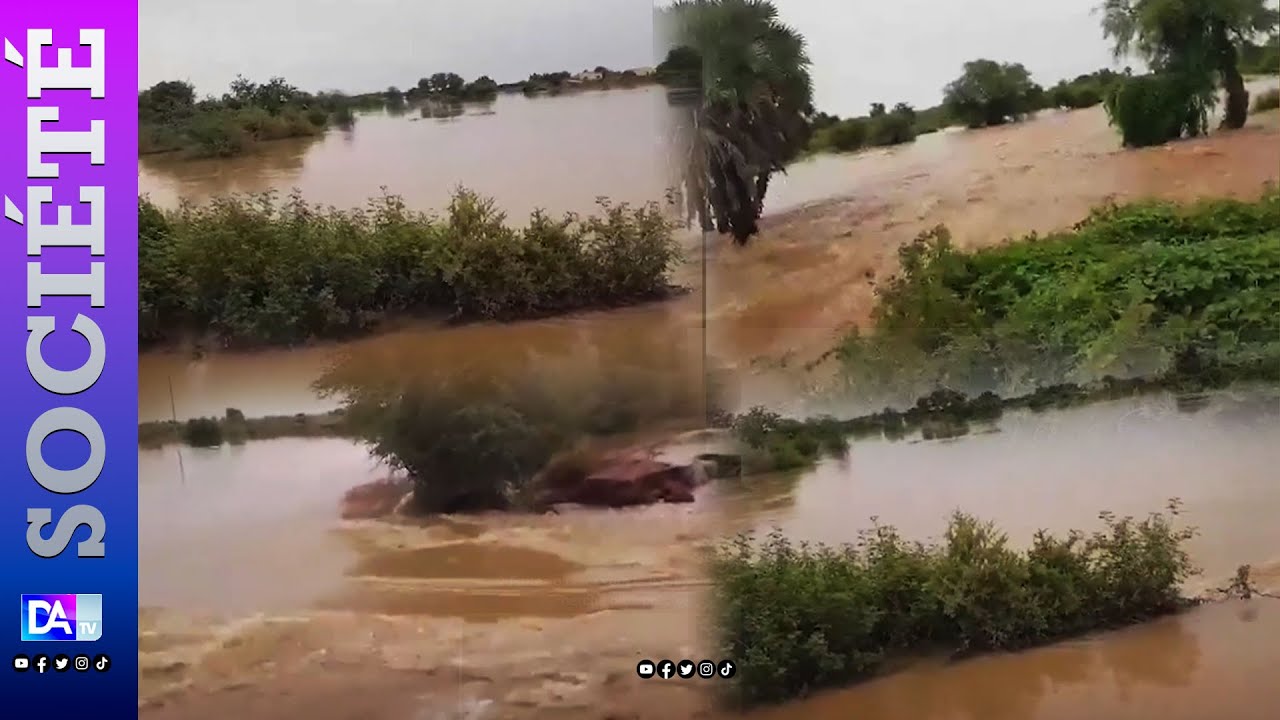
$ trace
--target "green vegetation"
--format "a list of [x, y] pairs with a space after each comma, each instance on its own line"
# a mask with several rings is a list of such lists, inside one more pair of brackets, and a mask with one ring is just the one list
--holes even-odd
[[[1133, 51], [1145, 59], [1155, 74], [1171, 78], [1156, 91], [1149, 84], [1143, 94], [1161, 94], [1174, 90], [1182, 92], [1182, 98], [1164, 97], [1154, 104], [1165, 109], [1166, 114], [1141, 113], [1135, 115], [1164, 129], [1180, 119], [1178, 114], [1205, 98], [1218, 80], [1227, 96], [1222, 128], [1239, 128], [1245, 124], [1249, 101], [1240, 65], [1241, 49], [1261, 34], [1276, 31], [1279, 16], [1264, 0], [1103, 0], [1103, 33], [1113, 41], [1116, 58]], [[1127, 136], [1134, 130], [1124, 124], [1130, 115], [1122, 113], [1117, 121]]]
[[469, 82], [464, 80], [460, 75], [450, 72], [440, 72], [418, 80], [416, 85], [403, 95], [409, 100], [427, 99], [452, 102], [487, 102], [496, 98], [500, 87], [493, 79], [486, 75]]
[[965, 62], [963, 74], [944, 89], [944, 104], [950, 116], [973, 128], [998, 125], [1017, 120], [1038, 109], [1037, 101], [1044, 93], [1032, 81], [1026, 67], [1016, 63], [1000, 63], [985, 59]]
[[851, 152], [870, 147], [879, 147], [900, 144], [913, 141], [918, 133], [918, 115], [913, 107], [905, 103], [899, 103], [889, 112], [882, 103], [874, 103], [866, 116], [843, 119], [836, 116], [819, 113], [811, 124], [813, 132], [808, 147], [809, 152]]
[[191, 157], [225, 157], [243, 154], [257, 142], [320, 135], [330, 124], [347, 125], [354, 121], [353, 100], [336, 93], [310, 94], [298, 90], [278, 76], [261, 85], [238, 76], [231, 84], [230, 91], [218, 99], [196, 100], [194, 87], [187, 82], [173, 81], [161, 82], [139, 93], [138, 102], [139, 124], [139, 153], [143, 155], [179, 151]]
[[196, 418], [185, 422], [163, 421], [144, 422], [139, 424], [139, 447], [153, 448], [171, 444], [182, 443], [197, 447], [217, 447], [224, 443], [241, 444], [249, 440], [261, 440], [288, 437], [354, 437], [358, 434], [348, 421], [345, 410], [319, 414], [303, 414], [246, 418], [240, 410], [229, 407], [222, 418]]
[[955, 249], [944, 227], [925, 233], [900, 250], [901, 273], [880, 288], [873, 331], [851, 334], [836, 351], [848, 389], [865, 400], [899, 406], [944, 386], [968, 393], [987, 391], [1015, 395], [1066, 382], [1085, 383], [1107, 376], [1123, 378], [1169, 374], [1206, 379], [1280, 376], [1280, 213], [1280, 192], [1271, 187], [1259, 201], [1207, 200], [1184, 206], [1156, 201], [1099, 208], [1072, 230], [967, 253]]
[[926, 654], [959, 655], [1024, 648], [1100, 629], [1125, 625], [1177, 611], [1191, 603], [1180, 595], [1181, 583], [1194, 572], [1185, 547], [1195, 531], [1175, 526], [1179, 505], [1171, 501], [1168, 514], [1153, 514], [1142, 520], [1101, 513], [1103, 528], [1090, 534], [1074, 531], [1061, 538], [1039, 531], [1026, 549], [1015, 546], [993, 525], [961, 512], [954, 513], [940, 542], [910, 542], [891, 527], [877, 524], [860, 534], [856, 544], [837, 547], [793, 543], [776, 531], [761, 543], [747, 534], [716, 549], [710, 566], [721, 655], [735, 658], [740, 667], [728, 690], [733, 701], [746, 706], [788, 700], [819, 689], [853, 682], [885, 671], [892, 662]]
[[822, 456], [843, 453], [848, 447], [849, 430], [846, 424], [827, 417], [803, 420], [788, 418], [758, 407], [731, 419], [730, 426], [734, 436], [743, 446], [740, 470], [743, 475], [798, 469], [809, 466]]
[[[584, 441], [668, 425], [699, 427], [705, 420], [706, 389], [701, 373], [690, 372], [681, 354], [659, 357], [638, 352], [634, 361], [591, 361], [585, 353], [530, 364], [505, 377], [487, 373], [443, 373], [403, 384], [389, 379], [383, 384], [344, 381], [340, 368], [319, 382], [321, 393], [342, 395], [349, 425], [370, 445], [373, 454], [413, 478], [415, 505], [422, 512], [459, 512], [492, 509], [525, 509], [536, 503], [536, 476], [552, 459], [579, 448]], [[661, 339], [635, 338], [637, 349], [651, 349]]]
[[1104, 69], [1088, 74], [1081, 75], [1069, 81], [1063, 80], [1057, 83], [1045, 93], [1038, 109], [1045, 107], [1054, 107], [1068, 109], [1081, 109], [1095, 106], [1102, 103], [1113, 90], [1117, 83], [1130, 74], [1126, 67], [1126, 72], [1122, 75], [1108, 69]]
[[1257, 113], [1263, 112], [1280, 108], [1280, 89], [1272, 89], [1256, 96], [1253, 103], [1252, 112]]
[[591, 217], [532, 215], [524, 228], [512, 228], [490, 201], [460, 189], [442, 218], [412, 211], [395, 195], [373, 199], [364, 209], [342, 210], [311, 205], [295, 194], [282, 203], [272, 194], [220, 197], [203, 206], [185, 204], [173, 212], [159, 209], [144, 197], [139, 200], [139, 339], [143, 344], [176, 340], [189, 335], [210, 335], [229, 345], [286, 344], [369, 331], [390, 315], [440, 312], [458, 319], [506, 319], [642, 302], [671, 294], [666, 275], [680, 257], [669, 222], [654, 204], [636, 208], [601, 201], [601, 214]]
[[1105, 105], [1111, 124], [1119, 128], [1125, 147], [1142, 147], [1162, 144], [1183, 137], [1195, 137], [1208, 133], [1208, 116], [1217, 98], [1210, 84], [1199, 83], [1189, 88], [1187, 83], [1194, 83], [1196, 77], [1177, 73], [1162, 73], [1124, 78], [1107, 97]]
[[1239, 53], [1240, 72], [1246, 75], [1264, 75], [1275, 76], [1280, 74], [1280, 32], [1275, 32], [1260, 43], [1256, 43], [1246, 40], [1241, 43]]
[[659, 22], [668, 24], [672, 47], [658, 74], [666, 81], [694, 82], [697, 90], [681, 129], [685, 192], [689, 221], [697, 220], [704, 230], [730, 234], [740, 245], [756, 234], [770, 178], [806, 150], [812, 106], [812, 86], [803, 37], [780, 21], [774, 4], [763, 0], [679, 0], [661, 12]]

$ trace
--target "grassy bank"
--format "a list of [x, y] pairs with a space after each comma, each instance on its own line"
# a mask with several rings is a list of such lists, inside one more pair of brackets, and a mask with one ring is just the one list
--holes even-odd
[[739, 671], [726, 690], [736, 704], [747, 706], [784, 701], [824, 688], [861, 680], [886, 671], [896, 662], [928, 655], [961, 656], [980, 652], [1021, 649], [1105, 628], [1122, 626], [1177, 611], [1191, 603], [1180, 595], [1180, 584], [1194, 571], [1184, 546], [1195, 532], [1175, 525], [1179, 505], [1171, 501], [1169, 511], [1139, 520], [1102, 513], [1103, 529], [1090, 534], [1072, 532], [1060, 537], [1038, 532], [1028, 548], [1016, 547], [994, 526], [967, 515], [955, 513], [939, 542], [916, 542], [902, 537], [891, 527], [878, 525], [859, 534], [858, 543], [839, 547], [793, 543], [776, 531], [761, 543], [748, 534], [714, 551], [710, 567], [721, 655], [737, 659]]
[[988, 391], [1010, 397], [1065, 383], [1087, 384], [1105, 377], [1280, 377], [1280, 193], [1270, 188], [1259, 201], [1209, 200], [1182, 206], [1157, 201], [1099, 208], [1073, 229], [969, 253], [954, 248], [944, 227], [925, 233], [900, 250], [901, 272], [879, 288], [872, 330], [849, 335], [835, 351], [842, 373], [839, 390], [878, 405], [902, 406], [945, 386], [973, 396]]
[[312, 205], [295, 194], [283, 202], [271, 194], [222, 197], [200, 206], [185, 204], [177, 210], [162, 210], [143, 197], [139, 202], [139, 340], [141, 344], [171, 342], [194, 336], [236, 346], [302, 343], [312, 339], [350, 336], [372, 330], [391, 315], [434, 314], [460, 319], [510, 319], [638, 303], [671, 295], [666, 273], [680, 260], [671, 225], [654, 204], [636, 208], [602, 203], [599, 214], [592, 217], [532, 215], [524, 227], [513, 228], [490, 200], [460, 189], [441, 217], [410, 211], [401, 199], [392, 195], [371, 200], [364, 209], [344, 210]]

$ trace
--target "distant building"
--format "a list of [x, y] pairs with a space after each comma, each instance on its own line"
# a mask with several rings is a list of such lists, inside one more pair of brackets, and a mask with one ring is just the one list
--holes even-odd
[[654, 74], [656, 68], [650, 67], [640, 67], [638, 68], [633, 68], [632, 71], [635, 75], [642, 76], [649, 76]]
[[590, 82], [599, 81], [604, 78], [601, 72], [590, 70], [585, 70], [574, 75], [573, 78], [579, 82]]

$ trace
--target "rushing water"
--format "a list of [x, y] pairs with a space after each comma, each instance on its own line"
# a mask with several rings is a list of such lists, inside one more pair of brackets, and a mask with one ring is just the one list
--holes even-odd
[[[912, 535], [935, 535], [948, 512], [960, 506], [999, 523], [1020, 539], [1036, 529], [1089, 526], [1100, 509], [1143, 514], [1177, 495], [1202, 533], [1192, 549], [1213, 583], [1244, 562], [1254, 563], [1261, 582], [1280, 588], [1280, 488], [1274, 480], [1280, 434], [1274, 403], [1223, 412], [1222, 402], [1191, 415], [1167, 398], [1007, 419], [998, 432], [938, 443], [858, 443], [850, 457], [805, 475], [756, 481], [742, 493], [710, 491], [693, 506], [405, 525], [338, 522], [337, 504], [344, 489], [384, 474], [360, 447], [340, 440], [282, 440], [211, 451], [165, 449], [140, 453], [144, 696], [169, 697], [156, 717], [412, 717], [426, 707], [502, 701], [509, 708], [570, 707], [584, 717], [609, 703], [680, 718], [696, 712], [676, 684], [642, 686], [628, 678], [637, 655], [699, 655], [696, 546], [714, 537], [721, 522], [741, 529], [780, 523], [796, 536], [831, 541], [848, 540], [851, 519], [877, 515]], [[961, 246], [976, 248], [1009, 235], [1068, 226], [1106, 197], [1256, 195], [1263, 181], [1280, 177], [1276, 115], [1255, 117], [1246, 130], [1139, 152], [1122, 152], [1100, 109], [1047, 115], [1014, 127], [926, 136], [911, 146], [800, 163], [770, 191], [771, 217], [761, 237], [747, 249], [711, 248], [709, 338], [703, 333], [702, 292], [647, 306], [527, 322], [449, 327], [421, 322], [350, 343], [242, 354], [149, 352], [140, 359], [140, 416], [145, 420], [215, 414], [234, 406], [251, 416], [328, 409], [339, 399], [318, 397], [311, 384], [326, 373], [349, 384], [461, 369], [512, 375], [532, 368], [647, 367], [694, 391], [705, 379], [704, 343], [740, 369], [756, 357], [814, 356], [870, 310], [875, 280], [892, 271], [895, 247], [922, 229], [946, 221]], [[316, 143], [273, 143], [251, 158], [207, 163], [146, 162], [142, 188], [164, 203], [233, 190], [301, 187], [309, 199], [354, 206], [385, 184], [419, 208], [438, 208], [459, 181], [493, 196], [516, 217], [533, 207], [588, 210], [596, 194], [637, 201], [660, 198], [666, 177], [659, 146], [664, 100], [650, 90], [535, 99], [503, 97], [492, 114], [441, 120], [364, 116], [350, 135], [335, 131]], [[1275, 653], [1258, 639], [1280, 626], [1275, 609], [1259, 601], [1253, 606], [1221, 605], [1131, 630], [1027, 653], [917, 670], [766, 713], [770, 717], [1070, 719], [1078, 717], [1198, 719], [1217, 706], [1229, 720], [1274, 717], [1278, 702], [1261, 681]], [[217, 688], [250, 686], [270, 678], [260, 691], [226, 694]], [[543, 696], [498, 696], [531, 683]], [[741, 402], [764, 398], [764, 383], [750, 386]], [[520, 123], [548, 123], [540, 142]], [[696, 262], [680, 278], [697, 288]]]
[[[1255, 116], [1245, 130], [1143, 151], [1123, 151], [1101, 108], [1048, 114], [1026, 123], [978, 132], [946, 132], [922, 137], [913, 144], [849, 156], [824, 156], [796, 165], [770, 188], [769, 212], [787, 214], [769, 220], [761, 237], [743, 251], [712, 241], [708, 277], [710, 348], [720, 361], [742, 367], [758, 357], [810, 360], [830, 348], [844, 329], [868, 318], [877, 282], [894, 269], [896, 247], [924, 229], [945, 222], [960, 247], [977, 247], [1032, 231], [1044, 232], [1072, 225], [1105, 199], [1156, 196], [1186, 200], [1207, 195], [1256, 196], [1265, 181], [1280, 180], [1280, 115]], [[356, 125], [355, 135], [368, 155], [348, 169], [318, 158], [353, 153], [334, 132], [302, 155], [298, 168], [279, 175], [260, 170], [267, 157], [291, 152], [286, 145], [269, 145], [255, 158], [175, 166], [173, 173], [147, 172], [142, 186], [157, 196], [202, 196], [228, 188], [287, 188], [304, 180], [320, 200], [348, 206], [359, 204], [383, 182], [421, 207], [437, 206], [460, 178], [479, 189], [503, 187], [502, 207], [588, 207], [597, 193], [639, 200], [661, 198], [666, 160], [650, 140], [662, 131], [665, 102], [658, 90], [642, 90], [545, 98], [504, 97], [495, 116], [457, 118], [442, 124], [386, 118]], [[516, 347], [556, 344], [575, 334], [608, 339], [603, 344], [669, 332], [696, 357], [702, 353], [699, 257], [695, 251], [679, 280], [696, 291], [682, 300], [626, 310], [520, 323], [447, 328], [425, 323], [347, 344], [245, 354], [217, 354], [198, 359], [185, 352], [150, 352], [140, 358], [140, 416], [146, 420], [220, 413], [230, 405], [253, 415], [320, 410], [337, 402], [316, 397], [310, 386], [338, 356], [370, 357], [369, 374], [386, 372], [389, 357], [402, 369], [439, 362], [524, 362]], [[556, 148], [528, 151], [547, 154], [545, 168], [510, 168], [521, 182], [505, 180], [507, 169], [489, 163], [457, 164], [458, 176], [429, 172], [402, 161], [407, 154], [436, 152], [471, 157], [508, 130], [501, 119], [526, 113], [553, 113], [565, 123], [577, 123], [587, 141], [563, 133]], [[599, 160], [622, 155], [649, 173], [634, 177]], [[474, 147], [440, 146], [432, 139], [441, 131], [469, 138]], [[602, 118], [574, 107], [611, 108]], [[1249, 86], [1255, 92], [1276, 83], [1262, 80]], [[386, 179], [404, 176], [403, 187]], [[552, 171], [555, 182], [537, 180]]]
[[[1261, 590], [1280, 591], [1280, 487], [1275, 470], [1280, 464], [1280, 394], [1273, 390], [1224, 393], [1193, 403], [1166, 396], [1103, 403], [1065, 411], [1011, 414], [989, 430], [949, 441], [857, 441], [847, 455], [797, 477], [781, 477], [723, 497], [723, 506], [740, 528], [782, 527], [790, 537], [834, 543], [852, 541], [873, 515], [913, 538], [938, 537], [950, 512], [959, 509], [996, 522], [1016, 542], [1026, 542], [1036, 530], [1096, 529], [1099, 510], [1143, 516], [1175, 496], [1183, 501], [1181, 520], [1200, 529], [1188, 548], [1203, 573], [1189, 584], [1191, 593], [1223, 586], [1239, 564], [1251, 564]], [[1025, 720], [1198, 718], [1265, 719], [1280, 713], [1280, 689], [1273, 683], [1276, 645], [1262, 640], [1280, 631], [1280, 600], [1261, 599], [1213, 605], [1151, 624], [1037, 650], [949, 664], [929, 664], [870, 683], [759, 713], [759, 718], [865, 718], [869, 720]]]

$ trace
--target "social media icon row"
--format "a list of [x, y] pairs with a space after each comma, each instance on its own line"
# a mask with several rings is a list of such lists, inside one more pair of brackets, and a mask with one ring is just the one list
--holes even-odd
[[696, 664], [689, 660], [681, 660], [678, 664], [667, 659], [656, 662], [646, 659], [639, 662], [637, 666], [637, 673], [639, 677], [646, 679], [657, 676], [663, 679], [670, 679], [677, 676], [683, 679], [690, 679], [696, 674], [700, 677], [706, 679], [718, 676], [725, 679], [732, 678], [736, 673], [737, 667], [732, 661], [724, 660], [717, 664], [710, 660], [704, 660]]
[[88, 655], [81, 654], [77, 655], [73, 659], [64, 654], [57, 654], [50, 659], [47, 655], [40, 654], [30, 657], [23, 654], [13, 656], [13, 667], [16, 672], [26, 672], [34, 668], [37, 673], [42, 674], [51, 669], [59, 673], [68, 671], [73, 668], [78, 672], [88, 672], [91, 668], [99, 672], [106, 672], [111, 667], [111, 659], [105, 654], [100, 654], [91, 659]]

